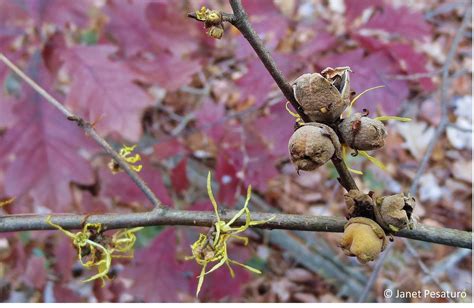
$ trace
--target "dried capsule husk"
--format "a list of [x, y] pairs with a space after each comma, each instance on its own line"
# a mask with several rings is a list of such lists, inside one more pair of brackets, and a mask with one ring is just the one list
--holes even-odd
[[366, 217], [371, 219], [375, 219], [374, 208], [374, 201], [370, 195], [364, 193], [359, 190], [350, 190], [344, 197], [348, 213], [346, 217], [348, 218], [363, 216], [361, 217]]
[[294, 93], [296, 99], [303, 109], [306, 115], [313, 121], [323, 123], [332, 123], [337, 120], [350, 103], [350, 84], [349, 77], [350, 67], [342, 67], [334, 69], [332, 68], [327, 68], [320, 73], [304, 74], [296, 79], [292, 84]]
[[378, 149], [384, 146], [385, 140], [387, 133], [384, 124], [378, 120], [370, 118], [361, 113], [355, 113], [343, 120], [338, 126], [343, 142], [353, 149], [367, 151]]
[[301, 127], [296, 130], [291, 137], [288, 144], [291, 161], [295, 166], [297, 170], [311, 171], [323, 165], [332, 158], [336, 151], [334, 144], [328, 132], [329, 127], [318, 123], [318, 125], [312, 125], [308, 124]]
[[376, 198], [375, 201], [376, 206], [375, 211], [376, 220], [383, 228], [392, 232], [397, 232], [403, 229], [411, 227], [412, 215], [415, 204], [415, 199], [409, 194], [405, 195], [401, 193], [395, 195], [385, 196]]
[[344, 233], [340, 243], [340, 246], [345, 254], [349, 256], [355, 256], [359, 262], [364, 263], [375, 260], [380, 253], [385, 249], [387, 242], [384, 230], [373, 220], [363, 217], [356, 217], [349, 220], [344, 227]]

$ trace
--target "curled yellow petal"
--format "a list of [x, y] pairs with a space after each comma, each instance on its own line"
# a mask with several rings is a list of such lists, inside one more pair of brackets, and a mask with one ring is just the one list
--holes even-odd
[[300, 115], [298, 113], [292, 112], [289, 108], [289, 106], [290, 102], [286, 102], [285, 107], [285, 108], [289, 114], [295, 118], [295, 120], [299, 126], [303, 126], [304, 125], [304, 121], [302, 120]]
[[88, 244], [100, 250], [102, 258], [98, 261], [92, 263], [92, 265], [97, 267], [99, 272], [95, 275], [94, 275], [89, 278], [82, 281], [83, 283], [95, 280], [100, 278], [102, 281], [102, 285], [103, 287], [105, 283], [105, 279], [109, 279], [107, 275], [110, 269], [111, 263], [111, 255], [109, 251], [103, 246], [93, 241], [89, 240], [87, 240], [87, 244]]
[[363, 172], [352, 168], [348, 166], [348, 163], [346, 157], [347, 151], [347, 147], [346, 145], [342, 145], [342, 156], [343, 160], [348, 167], [348, 170], [354, 174], [363, 175]]
[[196, 297], [198, 296], [202, 286], [204, 280], [205, 274], [207, 263], [205, 263], [202, 268], [201, 271], [200, 275], [198, 276], [199, 278], [196, 293]]
[[7, 205], [12, 204], [15, 199], [15, 197], [11, 197], [13, 198], [9, 198], [4, 200], [0, 200], [0, 208]]
[[[139, 173], [142, 169], [142, 165], [138, 164], [138, 165], [135, 164], [140, 161], [141, 161], [141, 157], [138, 153], [132, 156], [129, 155], [133, 152], [137, 145], [128, 146], [124, 145], [123, 145], [119, 152], [119, 154], [123, 159], [129, 165], [131, 169]], [[108, 166], [114, 175], [115, 174], [119, 172], [123, 171], [120, 167], [120, 165], [113, 159], [109, 162]]]
[[362, 171], [348, 167], [348, 170], [351, 172], [355, 174], [362, 175], [364, 174]]
[[381, 169], [385, 171], [387, 170], [386, 166], [379, 160], [374, 157], [370, 155], [365, 151], [358, 151], [358, 153], [362, 156], [366, 158], [371, 162]]
[[136, 241], [136, 237], [135, 233], [143, 229], [143, 227], [135, 227], [137, 228], [127, 229], [121, 230], [115, 233], [112, 237], [112, 243], [113, 247], [111, 252], [118, 252], [122, 254], [115, 254], [111, 256], [118, 258], [133, 258], [134, 253], [133, 249]]
[[[121, 230], [115, 233], [112, 237], [108, 237], [102, 233], [102, 224], [98, 223], [88, 223], [84, 225], [82, 231], [75, 233], [75, 234], [52, 222], [51, 216], [47, 216], [46, 222], [50, 225], [58, 229], [72, 239], [72, 244], [77, 248], [77, 258], [83, 267], [89, 269], [96, 268], [98, 273], [82, 281], [89, 282], [98, 279], [102, 279], [102, 286], [104, 286], [111, 267], [112, 258], [133, 258], [133, 248], [136, 241], [135, 233], [144, 227]], [[113, 254], [118, 252], [120, 254]]]
[[391, 116], [382, 116], [374, 118], [376, 120], [383, 121], [394, 120], [402, 122], [409, 122], [413, 119], [405, 117]]
[[205, 6], [202, 6], [200, 10], [195, 12], [196, 14], [196, 18], [201, 21], [205, 21], [206, 19], [207, 14], [208, 10]]
[[259, 270], [245, 264], [238, 262], [234, 260], [229, 260], [230, 262], [245, 268], [246, 269], [250, 271], [258, 274], [262, 274], [263, 273]]
[[66, 230], [59, 225], [53, 223], [52, 220], [52, 216], [50, 215], [46, 218], [46, 222], [50, 225], [56, 228], [61, 231], [69, 237], [73, 239], [77, 238], [76, 237], [76, 234], [74, 234], [71, 232], [67, 230]]
[[365, 90], [354, 97], [355, 98], [351, 101], [350, 106], [351, 107], [356, 103], [358, 99], [368, 92], [376, 89], [382, 88], [384, 87], [382, 84], [381, 86], [377, 86], [373, 87], [370, 88]]

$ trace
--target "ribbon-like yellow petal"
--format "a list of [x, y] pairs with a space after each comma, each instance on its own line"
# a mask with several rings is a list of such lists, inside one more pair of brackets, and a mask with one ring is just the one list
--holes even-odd
[[382, 86], [378, 86], [372, 87], [370, 88], [365, 90], [354, 97], [354, 98], [350, 103], [350, 107], [352, 107], [357, 101], [362, 96], [368, 92], [373, 90], [385, 87], [386, 86], [380, 85]]
[[381, 169], [385, 171], [387, 170], [386, 166], [380, 161], [374, 157], [370, 155], [365, 151], [359, 151], [358, 153], [362, 156], [366, 158], [371, 162]]
[[409, 122], [413, 119], [405, 117], [391, 116], [379, 116], [381, 117], [377, 117], [373, 118], [376, 120], [383, 121], [394, 120], [402, 122]]
[[9, 198], [4, 200], [0, 200], [0, 208], [7, 205], [12, 204], [15, 199], [15, 197], [11, 197], [13, 198]]

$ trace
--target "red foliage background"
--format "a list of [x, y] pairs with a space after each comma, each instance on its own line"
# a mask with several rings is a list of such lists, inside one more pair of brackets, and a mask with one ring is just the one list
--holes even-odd
[[[187, 18], [186, 14], [204, 5], [231, 12], [226, 1], [128, 1], [0, 0], [0, 50], [70, 109], [87, 120], [94, 122], [98, 132], [118, 148], [123, 144], [138, 144], [138, 150], [144, 158], [142, 176], [166, 206], [183, 209], [211, 209], [201, 182], [198, 186], [189, 174], [191, 161], [206, 165], [219, 183], [218, 200], [222, 206], [232, 207], [249, 183], [271, 206], [290, 213], [343, 215], [342, 190], [337, 187], [332, 166], [297, 177], [288, 161], [286, 146], [295, 120], [285, 111], [283, 97], [245, 39], [228, 24], [223, 40], [217, 41], [207, 36], [202, 24]], [[303, 73], [318, 71], [328, 66], [351, 66], [353, 89], [358, 92], [382, 84], [384, 89], [368, 93], [358, 103], [358, 108], [368, 108], [374, 114], [406, 114], [429, 125], [436, 125], [436, 118], [423, 110], [436, 114], [437, 102], [431, 95], [439, 83], [439, 76], [432, 72], [440, 68], [462, 11], [461, 5], [429, 18], [429, 14], [446, 3], [426, 3], [408, 8], [400, 1], [336, 1], [243, 1], [252, 23], [288, 79], [294, 79]], [[0, 197], [16, 196], [15, 204], [0, 210], [9, 214], [32, 213], [90, 213], [143, 211], [151, 208], [146, 199], [125, 174], [113, 175], [107, 169], [108, 158], [76, 127], [0, 64], [0, 172]], [[190, 253], [189, 245], [197, 238], [197, 229], [168, 228], [149, 228], [142, 232], [134, 261], [114, 265], [115, 279], [102, 289], [99, 283], [83, 285], [79, 281], [89, 274], [78, 271], [73, 249], [59, 232], [32, 232], [0, 235], [0, 301], [193, 301], [199, 267], [182, 259]], [[309, 272], [311, 284], [302, 291], [289, 291], [295, 283], [289, 272], [295, 265], [277, 248], [253, 243], [250, 248], [231, 247], [231, 255], [238, 260], [264, 262], [268, 273], [259, 279], [239, 269], [234, 280], [222, 269], [207, 277], [200, 297], [201, 301], [314, 301], [341, 301], [329, 279]], [[459, 176], [449, 171], [450, 162], [459, 159], [469, 165], [469, 148], [455, 148], [447, 142], [437, 152], [431, 168], [438, 184], [457, 194], [423, 200], [419, 216], [428, 223], [470, 230], [469, 176]], [[377, 154], [389, 167], [388, 174], [380, 173], [359, 159], [351, 162], [367, 171], [359, 180], [363, 189], [396, 192], [408, 188], [419, 158], [410, 147], [410, 140], [391, 124], [389, 147]], [[458, 96], [470, 94], [470, 77], [462, 76], [452, 93]], [[431, 264], [452, 253], [452, 249], [442, 247], [424, 260]], [[421, 275], [416, 265], [405, 260], [408, 272]], [[253, 288], [267, 288], [259, 296], [248, 290], [252, 278]], [[334, 248], [330, 253], [344, 262], [349, 262]], [[460, 271], [470, 266], [470, 259], [460, 265]], [[288, 269], [276, 275], [273, 267]], [[327, 241], [335, 243], [338, 237], [326, 236]], [[404, 78], [415, 74], [426, 74], [420, 78]], [[423, 128], [415, 138], [425, 139]], [[396, 280], [397, 273], [389, 272], [390, 279]], [[456, 152], [449, 157], [445, 154], [449, 149]], [[467, 41], [461, 48], [471, 50]], [[450, 184], [438, 179], [453, 179]], [[272, 279], [280, 283], [267, 285]], [[270, 249], [270, 258], [263, 252]]]

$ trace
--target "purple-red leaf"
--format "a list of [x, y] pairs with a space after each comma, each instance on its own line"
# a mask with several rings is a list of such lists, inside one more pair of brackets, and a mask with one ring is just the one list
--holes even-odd
[[73, 80], [67, 97], [66, 104], [71, 107], [87, 120], [93, 122], [97, 121], [96, 127], [102, 134], [117, 133], [129, 140], [137, 140], [141, 133], [141, 126], [140, 121], [143, 109], [152, 103], [151, 98], [138, 86], [133, 81], [138, 78], [135, 73], [123, 63], [118, 61], [113, 61], [109, 58], [117, 49], [110, 45], [99, 45], [91, 47], [80, 46], [71, 48], [65, 52], [65, 66]]
[[74, 24], [80, 27], [86, 27], [89, 19], [88, 13], [93, 6], [94, 0], [83, 0], [79, 1], [61, 0], [26, 0], [26, 5], [28, 9], [28, 13], [34, 18], [37, 24], [47, 23], [51, 23], [61, 27], [65, 27], [71, 24]]
[[187, 176], [187, 158], [185, 157], [178, 163], [176, 167], [171, 170], [171, 175], [170, 175], [173, 188], [177, 193], [180, 193], [186, 190], [189, 186], [189, 182]]
[[42, 290], [46, 282], [47, 276], [45, 260], [43, 257], [34, 256], [34, 255], [29, 258], [27, 263], [24, 268], [24, 272], [22, 276], [22, 282], [37, 290]]
[[184, 147], [181, 143], [177, 138], [162, 138], [164, 139], [168, 139], [163, 141], [158, 139], [159, 143], [155, 145], [154, 150], [154, 154], [159, 160], [163, 160], [174, 156], [185, 151]]
[[110, 19], [105, 28], [106, 33], [116, 40], [126, 56], [133, 55], [141, 51], [150, 51], [154, 49], [159, 48], [156, 41], [152, 39], [153, 34], [145, 17], [145, 9], [150, 2], [146, 0], [134, 1], [121, 1], [114, 0], [112, 1], [108, 1], [104, 9], [105, 13], [110, 17]]
[[217, 199], [220, 204], [224, 204], [229, 207], [234, 207], [237, 195], [237, 191], [239, 184], [239, 180], [237, 177], [237, 173], [239, 169], [236, 167], [225, 152], [224, 149], [218, 156], [217, 158], [216, 173], [215, 177], [219, 184], [219, 191], [218, 189]]
[[431, 27], [425, 20], [423, 16], [420, 12], [412, 12], [406, 7], [395, 8], [387, 4], [382, 10], [377, 10], [369, 21], [361, 27], [364, 29], [369, 29], [379, 31], [385, 31], [391, 35], [399, 35], [408, 39], [418, 39], [431, 33]]
[[[284, 102], [283, 101], [278, 104], [270, 108], [269, 114], [259, 119], [255, 123], [255, 132], [259, 134], [261, 137], [262, 142], [264, 142], [268, 152], [278, 158], [284, 157], [288, 155], [288, 141], [294, 130], [295, 118], [286, 111]], [[278, 122], [278, 126], [274, 124]]]
[[[401, 43], [392, 43], [387, 46], [387, 50], [393, 58], [399, 62], [400, 66], [408, 75], [424, 73], [427, 73], [426, 66], [427, 59], [424, 55], [416, 52], [413, 49], [410, 45]], [[435, 86], [431, 78], [421, 78], [417, 80], [421, 86], [425, 91], [431, 91], [435, 89]]]
[[183, 264], [178, 261], [176, 255], [176, 238], [174, 228], [168, 228], [163, 231], [152, 241], [148, 247], [136, 251], [134, 259], [127, 267], [123, 276], [132, 280], [132, 285], [130, 289], [136, 300], [147, 302], [175, 302], [179, 301], [179, 293], [189, 294], [188, 279], [183, 269]]
[[[20, 197], [26, 195], [32, 196], [36, 204], [53, 211], [63, 212], [69, 208], [71, 200], [69, 184], [72, 181], [80, 183], [89, 183], [93, 181], [92, 171], [87, 161], [79, 154], [79, 150], [84, 147], [90, 147], [90, 143], [79, 128], [71, 122], [66, 120], [62, 114], [47, 103], [37, 94], [25, 86], [23, 91], [25, 95], [16, 103], [14, 111], [16, 119], [15, 124], [0, 139], [0, 165], [5, 169], [5, 191], [7, 195]], [[31, 76], [41, 76], [40, 80], [47, 83], [47, 77], [42, 68], [39, 72], [36, 65], [36, 73], [30, 70]], [[11, 209], [16, 212], [22, 212], [21, 204]], [[1, 100], [0, 106], [9, 102]], [[36, 206], [35, 211], [40, 210]]]
[[156, 84], [170, 91], [176, 90], [180, 87], [187, 84], [191, 81], [192, 76], [200, 70], [201, 66], [198, 61], [186, 59], [164, 52], [155, 54], [154, 59], [150, 61], [141, 59], [135, 59], [129, 63], [138, 75], [139, 74], [142, 80], [149, 83]]

